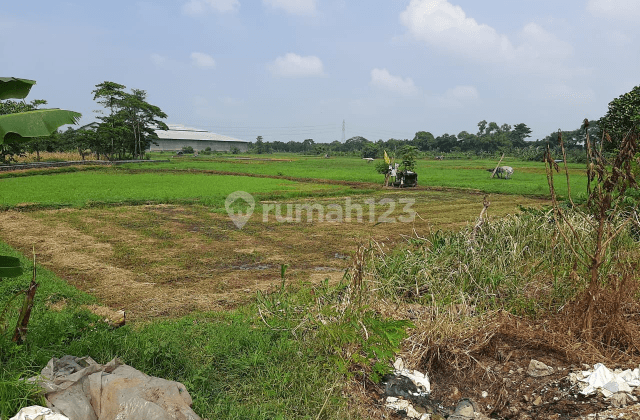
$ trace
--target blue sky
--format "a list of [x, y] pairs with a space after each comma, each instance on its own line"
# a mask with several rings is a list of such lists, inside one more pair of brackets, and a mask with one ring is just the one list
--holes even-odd
[[584, 118], [597, 119], [606, 112], [608, 102], [640, 84], [639, 32], [640, 1], [636, 0], [400, 0], [378, 1], [312, 0], [179, 0], [138, 2], [127, 0], [69, 2], [25, 0], [4, 3], [0, 11], [0, 54], [2, 62], [0, 75], [38, 80], [28, 99], [47, 99], [50, 106], [82, 112], [82, 123], [93, 122], [98, 105], [92, 99], [93, 86], [106, 80], [147, 91], [149, 100], [168, 114], [167, 122], [193, 126], [251, 141], [261, 134], [267, 142], [312, 139], [319, 143], [342, 139], [342, 121], [346, 120], [346, 138], [359, 135], [368, 139], [413, 138], [416, 131], [429, 131], [435, 135], [476, 132], [479, 120], [511, 124], [526, 123], [532, 130], [532, 140], [544, 137], [556, 129], [577, 129]]

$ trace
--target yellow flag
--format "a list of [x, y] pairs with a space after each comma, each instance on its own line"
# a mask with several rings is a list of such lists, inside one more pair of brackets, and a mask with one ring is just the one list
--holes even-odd
[[390, 164], [390, 159], [388, 155], [387, 154], [386, 149], [384, 152], [384, 159], [386, 164]]

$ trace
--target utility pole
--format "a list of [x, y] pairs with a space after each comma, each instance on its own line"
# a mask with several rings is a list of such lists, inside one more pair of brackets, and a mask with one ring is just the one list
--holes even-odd
[[342, 143], [345, 143], [345, 121], [343, 118], [342, 129]]

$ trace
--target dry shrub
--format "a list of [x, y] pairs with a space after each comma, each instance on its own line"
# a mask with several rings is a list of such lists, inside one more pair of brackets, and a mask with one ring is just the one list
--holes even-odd
[[599, 290], [593, 318], [593, 334], [588, 338], [581, 334], [585, 303], [584, 299], [589, 295], [584, 291], [557, 313], [548, 313], [540, 318], [520, 317], [501, 310], [468, 317], [454, 306], [436, 312], [425, 306], [413, 305], [403, 308], [395, 308], [398, 314], [412, 314], [420, 318], [415, 322], [416, 326], [404, 343], [402, 356], [410, 365], [429, 374], [438, 387], [463, 384], [469, 389], [481, 383], [495, 395], [500, 395], [502, 385], [501, 378], [493, 374], [491, 365], [505, 363], [519, 357], [521, 366], [525, 367], [531, 357], [547, 356], [566, 364], [578, 363], [637, 366], [640, 361], [640, 328], [635, 318], [640, 312], [640, 305], [637, 300], [638, 280], [633, 274], [638, 268], [636, 264], [627, 268], [622, 276], [611, 276], [610, 281]]
[[95, 154], [85, 154], [84, 159], [83, 159], [81, 154], [76, 152], [48, 152], [44, 151], [39, 153], [39, 161], [37, 153], [28, 153], [23, 156], [16, 156], [15, 158], [17, 162], [21, 163], [25, 163], [53, 161], [71, 161], [92, 160], [96, 160]]
[[[628, 226], [632, 225], [637, 215], [637, 203], [631, 206], [626, 191], [638, 186], [632, 172], [632, 164], [638, 144], [638, 137], [632, 131], [622, 138], [615, 156], [610, 165], [603, 157], [603, 144], [611, 139], [606, 131], [601, 142], [591, 142], [587, 128], [590, 124], [585, 118], [584, 123], [587, 158], [587, 201], [585, 206], [576, 206], [571, 198], [570, 181], [562, 135], [559, 130], [558, 141], [563, 153], [563, 160], [567, 183], [569, 203], [574, 210], [593, 226], [594, 235], [587, 241], [581, 241], [575, 224], [568, 220], [567, 213], [559, 202], [555, 191], [553, 171], [560, 170], [551, 155], [549, 145], [545, 156], [545, 167], [554, 210], [557, 231], [571, 248], [575, 258], [587, 271], [588, 286], [563, 310], [566, 316], [562, 323], [584, 341], [595, 348], [614, 349], [620, 352], [638, 352], [637, 333], [625, 318], [625, 308], [630, 305], [637, 306], [635, 301], [636, 281], [633, 272], [637, 265], [625, 267], [613, 259], [619, 257], [612, 249], [615, 242]], [[604, 268], [609, 264], [618, 266], [614, 272], [607, 272]]]
[[460, 318], [444, 313], [435, 318], [420, 322], [405, 341], [403, 356], [410, 365], [427, 372], [441, 381], [445, 378], [472, 386], [474, 380], [488, 378], [493, 381], [490, 365], [496, 362], [505, 363], [511, 359], [514, 352], [527, 359], [542, 355], [550, 356], [565, 363], [603, 363], [611, 365], [637, 365], [640, 361], [639, 341], [640, 327], [629, 318], [640, 312], [640, 306], [634, 296], [638, 283], [632, 276], [626, 276], [615, 284], [614, 292], [603, 292], [596, 306], [597, 310], [594, 319], [594, 330], [599, 333], [588, 340], [580, 333], [584, 306], [584, 293], [558, 313], [535, 319], [517, 316], [503, 311], [492, 312], [477, 316]]
[[[631, 356], [640, 357], [640, 327], [633, 317], [640, 312], [640, 304], [637, 300], [638, 285], [638, 279], [634, 274], [638, 269], [637, 262], [620, 271], [619, 275], [610, 275], [604, 284], [598, 283], [592, 284], [563, 309], [561, 323], [565, 328], [570, 336], [575, 335], [593, 346], [603, 357], [616, 362], [627, 359]], [[582, 327], [584, 320], [585, 309], [590, 305], [589, 299], [593, 307], [590, 337], [583, 334]]]

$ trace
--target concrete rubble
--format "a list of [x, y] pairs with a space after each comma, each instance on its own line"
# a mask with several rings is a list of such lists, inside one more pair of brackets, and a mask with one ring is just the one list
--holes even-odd
[[[588, 420], [594, 419], [635, 418], [640, 419], [640, 368], [611, 370], [601, 363], [592, 366], [586, 365], [555, 368], [535, 359], [527, 359], [529, 363], [527, 369], [512, 365], [501, 370], [509, 376], [502, 379], [505, 385], [501, 395], [511, 396], [501, 410], [501, 418], [534, 419], [543, 414], [549, 418], [558, 419], [571, 413], [571, 407], [581, 407], [581, 414], [575, 413], [577, 418]], [[470, 395], [463, 395], [457, 387], [447, 384], [452, 389], [445, 391], [448, 404], [457, 402], [456, 407], [450, 405], [444, 406], [431, 396], [432, 386], [427, 375], [415, 370], [407, 369], [400, 358], [394, 364], [394, 373], [385, 377], [384, 382], [385, 406], [411, 419], [426, 420], [458, 420], [489, 419], [481, 411], [475, 401], [462, 397], [471, 396], [482, 404], [482, 410], [488, 410], [487, 415], [494, 409], [495, 395], [477, 389]], [[591, 406], [593, 414], [584, 413]], [[438, 393], [436, 398], [443, 398]]]
[[552, 367], [548, 366], [542, 362], [532, 359], [531, 360], [527, 370], [527, 374], [532, 377], [540, 377], [547, 376], [553, 374], [554, 370]]
[[582, 395], [590, 395], [600, 391], [606, 398], [610, 397], [614, 394], [620, 392], [631, 394], [634, 388], [640, 386], [640, 367], [633, 370], [629, 369], [623, 371], [619, 370], [612, 371], [602, 364], [598, 363], [590, 370], [570, 374], [570, 380], [575, 383], [577, 381], [587, 384], [580, 392]]
[[394, 362], [394, 371], [393, 375], [388, 375], [385, 379], [385, 393], [387, 396], [385, 406], [399, 412], [405, 412], [408, 418], [412, 418], [422, 420], [427, 420], [431, 418], [429, 414], [424, 411], [424, 409], [414, 408], [410, 401], [402, 398], [414, 399], [417, 397], [427, 397], [431, 391], [431, 386], [427, 375], [419, 371], [406, 369], [403, 360], [399, 358]]
[[401, 377], [408, 378], [415, 386], [417, 391], [412, 391], [414, 396], [425, 396], [431, 393], [431, 387], [429, 379], [427, 375], [423, 373], [416, 370], [410, 370], [405, 368], [404, 363], [402, 359], [398, 358], [394, 364], [394, 373], [396, 377]]
[[408, 418], [422, 420], [430, 420], [431, 417], [430, 414], [424, 412], [420, 412], [408, 401], [400, 398], [394, 397], [387, 397], [385, 406], [398, 412], [404, 412]]

